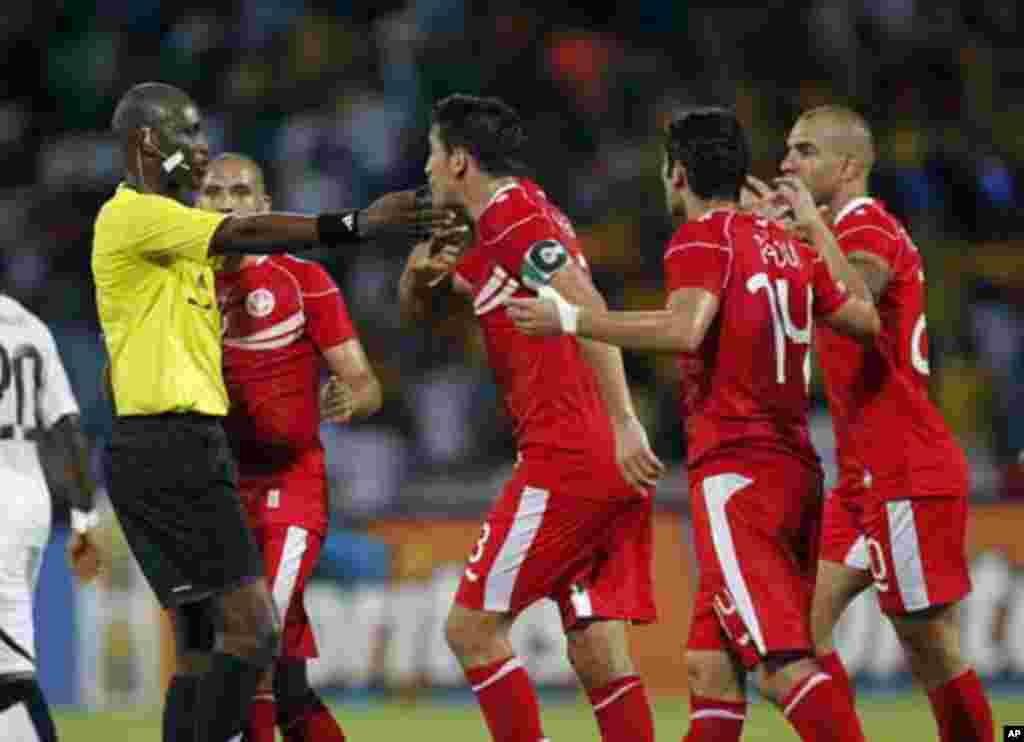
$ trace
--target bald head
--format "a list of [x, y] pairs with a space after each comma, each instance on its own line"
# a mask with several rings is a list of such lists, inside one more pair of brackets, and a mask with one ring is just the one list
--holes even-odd
[[190, 107], [194, 109], [196, 105], [185, 92], [173, 86], [156, 82], [148, 82], [135, 85], [122, 97], [117, 106], [112, 121], [112, 131], [122, 135], [142, 127], [161, 127], [171, 116], [180, 116], [183, 110]]
[[266, 192], [263, 170], [257, 162], [247, 156], [237, 153], [224, 153], [210, 162], [200, 187], [196, 205], [202, 209], [224, 213], [245, 215], [265, 212], [269, 210], [271, 202]]
[[215, 171], [219, 174], [231, 173], [233, 175], [242, 171], [247, 171], [248, 176], [247, 180], [261, 193], [266, 192], [263, 168], [252, 158], [240, 153], [227, 152], [218, 156], [211, 161], [209, 168], [211, 172]]
[[798, 126], [801, 122], [816, 132], [822, 145], [838, 155], [855, 158], [862, 164], [865, 175], [869, 174], [875, 162], [875, 147], [870, 127], [864, 117], [852, 109], [836, 105], [825, 105], [807, 111], [801, 115], [797, 122]]

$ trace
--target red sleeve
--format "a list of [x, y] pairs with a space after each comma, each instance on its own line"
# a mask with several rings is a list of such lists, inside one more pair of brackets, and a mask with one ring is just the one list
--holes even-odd
[[848, 290], [841, 282], [835, 281], [825, 261], [817, 257], [812, 264], [813, 275], [812, 276], [814, 305], [814, 315], [820, 317], [825, 317], [830, 315], [840, 308], [850, 297]]
[[320, 265], [310, 262], [302, 262], [304, 270], [300, 272], [303, 304], [306, 317], [306, 328], [319, 350], [323, 352], [356, 336], [346, 305], [339, 289], [331, 277]]
[[858, 218], [840, 226], [836, 233], [836, 239], [844, 254], [848, 255], [855, 252], [864, 252], [873, 254], [884, 260], [891, 269], [895, 267], [899, 253], [902, 248], [902, 242], [899, 235], [893, 232], [890, 225], [862, 218]]
[[711, 240], [703, 233], [690, 232], [686, 225], [676, 233], [665, 252], [663, 260], [667, 294], [682, 288], [701, 288], [719, 297], [728, 282], [733, 257], [731, 248]]
[[527, 217], [511, 228], [506, 235], [496, 245], [498, 250], [497, 259], [501, 266], [513, 276], [520, 277], [525, 257], [530, 248], [537, 243], [544, 241], [553, 241], [560, 244], [572, 255], [573, 248], [550, 220], [539, 214]]

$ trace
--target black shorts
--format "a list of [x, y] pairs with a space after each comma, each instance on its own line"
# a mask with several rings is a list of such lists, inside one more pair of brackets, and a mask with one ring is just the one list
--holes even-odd
[[149, 583], [164, 607], [173, 608], [234, 589], [263, 576], [263, 563], [238, 500], [237, 470], [219, 417], [190, 414], [116, 417], [109, 447], [109, 496], [127, 541]]

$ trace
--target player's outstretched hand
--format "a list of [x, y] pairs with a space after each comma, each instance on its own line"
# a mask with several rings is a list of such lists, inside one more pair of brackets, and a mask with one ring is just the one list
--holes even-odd
[[334, 423], [346, 423], [350, 421], [355, 409], [355, 399], [351, 386], [336, 376], [332, 374], [321, 388], [320, 393], [320, 404], [321, 420]]
[[103, 566], [104, 562], [102, 552], [94, 540], [94, 534], [87, 532], [83, 533], [73, 532], [67, 547], [67, 558], [69, 566], [77, 578], [84, 583], [88, 583], [97, 577]]
[[510, 299], [506, 301], [506, 310], [508, 316], [517, 328], [522, 332], [529, 335], [557, 335], [562, 333], [559, 314], [555, 302], [547, 299], [523, 298], [525, 299]]
[[453, 208], [437, 208], [424, 204], [422, 200], [417, 198], [417, 192], [412, 190], [387, 193], [359, 211], [358, 218], [359, 234], [367, 239], [384, 236], [404, 236], [419, 240], [425, 238], [436, 231], [457, 225], [458, 215]]
[[617, 460], [622, 474], [631, 487], [645, 494], [655, 487], [665, 470], [665, 466], [651, 450], [646, 432], [639, 420], [634, 417], [624, 421], [617, 421], [614, 426], [615, 430]]

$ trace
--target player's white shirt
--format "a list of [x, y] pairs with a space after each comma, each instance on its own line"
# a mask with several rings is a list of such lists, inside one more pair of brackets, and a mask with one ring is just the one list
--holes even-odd
[[39, 434], [53, 425], [62, 417], [69, 414], [77, 414], [79, 410], [51, 333], [43, 322], [12, 298], [0, 294], [0, 466], [31, 477], [45, 483], [38, 455], [37, 439]]
[[44, 550], [49, 537], [51, 514], [50, 496], [41, 480], [0, 467], [0, 495], [3, 501], [3, 517], [0, 523], [0, 675], [35, 672], [34, 660], [35, 655], [32, 600]]

